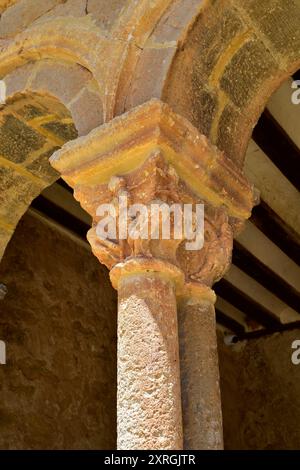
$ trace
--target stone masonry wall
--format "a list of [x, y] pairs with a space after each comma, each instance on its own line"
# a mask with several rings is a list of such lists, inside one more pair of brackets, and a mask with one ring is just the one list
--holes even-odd
[[0, 365], [0, 449], [104, 449], [115, 448], [116, 412], [116, 295], [110, 284], [107, 271], [85, 247], [78, 244], [66, 235], [28, 214], [23, 217], [6, 251], [0, 267], [0, 282], [7, 284], [8, 293], [4, 300], [0, 301], [0, 338], [7, 343], [7, 365]]
[[258, 450], [300, 450], [300, 365], [293, 365], [291, 359], [292, 352], [291, 345], [294, 340], [300, 339], [300, 330], [295, 330], [275, 334], [271, 336], [245, 341], [233, 346], [226, 346], [219, 336], [219, 354], [225, 449]]

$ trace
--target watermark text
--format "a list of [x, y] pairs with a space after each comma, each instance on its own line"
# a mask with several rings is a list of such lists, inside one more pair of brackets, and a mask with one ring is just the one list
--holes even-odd
[[96, 227], [96, 234], [102, 240], [124, 240], [128, 239], [137, 240], [157, 240], [161, 239], [166, 240], [186, 240], [185, 246], [186, 250], [199, 250], [203, 247], [204, 241], [204, 204], [186, 204], [174, 203], [170, 205], [161, 201], [152, 202], [149, 206], [139, 203], [129, 205], [127, 196], [123, 195], [118, 197], [118, 204], [113, 204], [109, 203], [100, 205], [97, 209], [96, 214], [100, 219]]

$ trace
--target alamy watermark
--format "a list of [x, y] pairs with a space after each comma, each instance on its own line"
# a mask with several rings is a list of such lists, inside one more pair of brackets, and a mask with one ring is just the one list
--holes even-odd
[[294, 89], [296, 90], [292, 93], [291, 100], [293, 104], [298, 105], [300, 104], [300, 80], [294, 80], [291, 85], [292, 89]]
[[4, 341], [0, 340], [0, 365], [5, 365], [6, 363], [6, 345]]
[[199, 250], [203, 247], [204, 241], [204, 204], [186, 204], [174, 203], [170, 205], [161, 201], [153, 201], [150, 205], [146, 205], [139, 203], [129, 205], [127, 195], [119, 196], [117, 204], [102, 204], [97, 208], [96, 215], [101, 218], [96, 227], [96, 233], [99, 239], [104, 240], [124, 240], [128, 239], [137, 240], [156, 240], [160, 239], [167, 240], [185, 240], [185, 246], [186, 250]]
[[[4, 341], [0, 340], [0, 365], [6, 364], [6, 345]], [[6, 285], [2, 283], [0, 283], [0, 301], [4, 299], [6, 295], [8, 290]]]
[[291, 358], [292, 364], [297, 365], [299, 365], [300, 363], [300, 340], [294, 340], [291, 346], [292, 349], [295, 350], [292, 354]]
[[2, 80], [0, 80], [0, 105], [3, 104], [5, 104], [6, 100], [6, 85], [4, 81]]

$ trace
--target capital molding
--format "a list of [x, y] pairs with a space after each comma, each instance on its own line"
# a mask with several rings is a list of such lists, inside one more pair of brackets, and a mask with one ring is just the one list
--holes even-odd
[[[254, 202], [254, 194], [251, 186], [237, 167], [202, 135], [185, 119], [173, 112], [168, 105], [154, 99], [94, 130], [90, 134], [68, 143], [51, 157], [50, 162], [55, 169], [60, 172], [62, 177], [74, 190], [74, 196], [92, 217], [93, 225], [88, 234], [88, 239], [97, 258], [110, 269], [128, 259], [137, 258], [163, 260], [184, 272], [186, 281], [210, 286], [222, 277], [230, 265], [234, 232], [250, 215]], [[203, 203], [205, 208], [204, 245], [201, 250], [187, 251], [183, 246], [184, 239], [133, 240], [129, 239], [103, 240], [97, 237], [96, 227], [99, 221], [97, 210], [100, 204], [116, 204], [120, 195], [127, 195], [130, 204], [142, 203], [150, 210], [151, 203], [158, 200], [169, 205], [177, 202], [184, 203]]]
[[93, 186], [108, 183], [112, 176], [126, 174], [140, 167], [153, 151], [154, 147], [160, 151], [164, 157], [174, 168], [180, 178], [187, 182], [192, 191], [199, 197], [216, 206], [224, 205], [227, 209], [230, 216], [243, 220], [249, 218], [254, 202], [253, 189], [238, 167], [221, 152], [186, 119], [173, 112], [168, 105], [156, 99], [152, 99], [144, 104], [135, 108], [104, 125], [95, 129], [88, 135], [68, 143], [51, 157], [50, 162], [55, 169], [60, 172], [67, 183], [74, 188], [79, 185]]
[[131, 276], [143, 274], [150, 275], [157, 275], [162, 277], [169, 281], [173, 282], [177, 294], [179, 295], [183, 292], [184, 280], [184, 273], [174, 265], [162, 260], [153, 258], [133, 258], [121, 263], [116, 264], [111, 270], [110, 275], [111, 282], [114, 288], [118, 289], [120, 281], [125, 278]]

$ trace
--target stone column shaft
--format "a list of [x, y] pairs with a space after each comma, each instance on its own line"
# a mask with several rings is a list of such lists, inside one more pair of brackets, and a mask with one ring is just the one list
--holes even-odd
[[222, 418], [217, 345], [215, 313], [213, 301], [214, 292], [207, 288], [208, 295], [202, 297], [190, 296], [182, 299], [179, 306], [178, 319], [180, 352], [181, 384], [183, 415], [184, 449], [191, 450], [215, 450], [223, 448]]
[[139, 274], [123, 278], [119, 284], [118, 292], [119, 298], [118, 321], [118, 391], [117, 398], [118, 416], [117, 420], [118, 436], [118, 449], [163, 449], [167, 450], [182, 449], [182, 431], [180, 381], [178, 346], [177, 315], [175, 291], [173, 283], [157, 275], [149, 274]]

